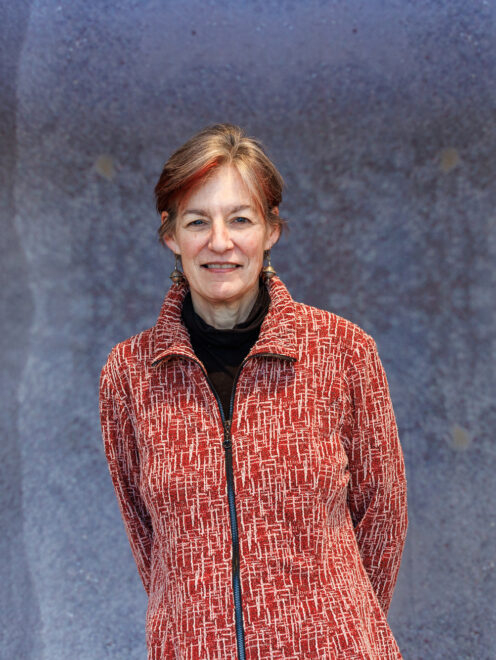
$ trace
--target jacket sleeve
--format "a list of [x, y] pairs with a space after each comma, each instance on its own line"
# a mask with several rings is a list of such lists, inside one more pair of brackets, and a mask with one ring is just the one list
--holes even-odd
[[110, 358], [102, 369], [100, 379], [100, 416], [104, 447], [110, 473], [126, 531], [137, 568], [147, 594], [149, 594], [150, 580], [151, 552], [153, 537], [153, 531], [151, 520], [139, 491], [139, 460], [133, 424], [129, 413], [112, 381], [110, 362]]
[[354, 361], [349, 373], [352, 400], [353, 418], [349, 444], [347, 448], [350, 474], [348, 502], [362, 561], [383, 611], [387, 615], [396, 581], [407, 532], [407, 497], [404, 461], [385, 372], [379, 357], [375, 340], [367, 334], [367, 346]]

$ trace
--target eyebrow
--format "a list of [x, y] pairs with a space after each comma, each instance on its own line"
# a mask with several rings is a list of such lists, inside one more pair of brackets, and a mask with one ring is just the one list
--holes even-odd
[[[230, 208], [223, 209], [229, 214], [236, 213], [246, 209], [250, 210], [254, 210], [251, 205], [241, 205]], [[183, 215], [191, 214], [196, 215], [207, 216], [209, 215], [206, 210], [198, 209], [188, 209], [184, 211]]]

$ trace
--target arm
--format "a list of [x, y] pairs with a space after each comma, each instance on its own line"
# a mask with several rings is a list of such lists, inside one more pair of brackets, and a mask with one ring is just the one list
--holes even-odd
[[142, 582], [147, 593], [149, 595], [151, 554], [153, 531], [151, 521], [139, 491], [139, 459], [136, 445], [133, 425], [130, 416], [115, 387], [110, 376], [110, 357], [100, 373], [100, 417], [104, 447], [109, 469], [126, 531]]
[[376, 342], [368, 335], [367, 346], [350, 368], [349, 375], [353, 406], [353, 421], [347, 451], [351, 476], [349, 484], [348, 502], [362, 561], [383, 610], [387, 614], [393, 594], [405, 541], [408, 521], [407, 516], [406, 483], [404, 462], [386, 376], [377, 351]]

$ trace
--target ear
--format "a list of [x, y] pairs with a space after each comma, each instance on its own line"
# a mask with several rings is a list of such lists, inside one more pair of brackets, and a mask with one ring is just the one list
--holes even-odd
[[[266, 240], [264, 246], [264, 250], [268, 250], [279, 240], [281, 233], [281, 225], [271, 226], [267, 234]], [[273, 214], [279, 216], [279, 210], [278, 206], [274, 206], [271, 210]]]
[[180, 254], [180, 250], [178, 245], [173, 235], [170, 235], [163, 238], [164, 242], [174, 254]]
[[[174, 254], [179, 254], [179, 248], [175, 239], [173, 235], [167, 235], [163, 237], [164, 242]], [[163, 211], [161, 214], [161, 221], [163, 225], [165, 223], [169, 215], [167, 211]]]

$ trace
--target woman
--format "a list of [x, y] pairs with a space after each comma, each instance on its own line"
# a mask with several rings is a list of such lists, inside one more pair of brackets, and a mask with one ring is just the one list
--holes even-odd
[[101, 419], [105, 450], [118, 501], [138, 570], [149, 598], [146, 621], [148, 659], [235, 658], [297, 660], [304, 658], [389, 659], [402, 657], [386, 619], [397, 576], [407, 528], [406, 487], [404, 464], [386, 378], [373, 338], [351, 322], [332, 313], [295, 302], [270, 265], [270, 249], [278, 240], [283, 222], [279, 215], [283, 180], [259, 143], [228, 123], [205, 128], [174, 153], [164, 167], [154, 192], [162, 222], [158, 237], [176, 254], [176, 265], [156, 325], [114, 346], [103, 368], [100, 383]]

